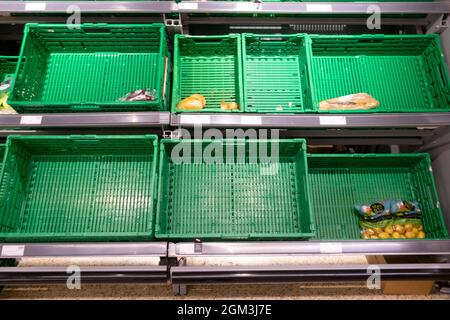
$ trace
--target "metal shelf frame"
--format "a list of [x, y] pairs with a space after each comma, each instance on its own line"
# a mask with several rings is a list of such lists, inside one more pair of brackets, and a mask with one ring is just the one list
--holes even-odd
[[32, 129], [47, 128], [94, 128], [135, 127], [158, 127], [170, 125], [170, 112], [122, 112], [120, 113], [83, 113], [61, 114], [32, 114], [10, 115], [0, 115], [0, 129]]
[[[82, 267], [83, 282], [147, 282], [170, 283], [180, 286], [191, 283], [312, 281], [333, 280], [367, 280], [367, 265], [340, 266], [336, 265], [275, 267], [189, 267], [182, 262], [187, 258], [208, 257], [346, 255], [386, 255], [431, 256], [445, 260], [450, 254], [450, 240], [425, 240], [403, 241], [344, 241], [198, 242], [60, 243], [0, 243], [0, 259], [99, 257], [159, 257], [161, 262], [158, 266]], [[204, 128], [279, 128], [293, 135], [312, 135], [313, 139], [333, 142], [336, 136], [354, 143], [364, 137], [366, 145], [380, 141], [391, 144], [409, 143], [422, 146], [426, 150], [433, 147], [432, 154], [438, 151], [439, 174], [445, 183], [439, 188], [441, 197], [446, 194], [450, 179], [445, 164], [450, 157], [449, 140], [446, 135], [450, 126], [450, 112], [378, 114], [294, 114], [287, 115], [261, 114], [172, 114], [168, 112], [126, 112], [117, 113], [30, 114], [22, 115], [0, 115], [0, 134], [66, 131], [75, 129], [112, 130], [138, 128], [142, 130], [157, 129], [162, 136], [166, 130], [184, 128], [191, 129], [200, 124]], [[426, 32], [443, 32], [440, 37], [444, 40], [449, 31], [441, 21], [450, 14], [450, 1], [420, 2], [339, 2], [280, 2], [170, 1], [0, 1], [0, 23], [24, 23], [28, 21], [58, 20], [67, 15], [68, 7], [77, 8], [92, 21], [94, 14], [123, 14], [120, 19], [145, 19], [166, 21], [167, 17], [177, 16], [188, 24], [218, 24], [227, 22], [228, 17], [211, 17], [215, 15], [251, 14], [247, 17], [237, 16], [229, 19], [240, 25], [298, 23], [322, 24], [322, 21], [310, 15], [333, 15], [326, 23], [331, 23], [364, 24], [368, 8], [376, 5], [382, 14], [392, 14], [384, 24], [428, 26]], [[66, 282], [68, 275], [65, 267], [0, 267], [0, 285], [11, 284]], [[380, 265], [383, 279], [419, 279], [450, 280], [450, 263], [421, 264]], [[443, 41], [444, 53], [450, 58], [450, 41]], [[103, 19], [113, 22], [120, 17], [104, 15]], [[419, 18], [407, 18], [404, 14], [424, 14]], [[445, 198], [442, 207], [448, 211], [450, 204]], [[266, 15], [262, 19], [254, 14]], [[277, 15], [270, 18], [267, 14]]]
[[404, 113], [382, 114], [296, 114], [283, 115], [263, 114], [203, 114], [194, 113], [172, 114], [171, 119], [171, 125], [175, 127], [193, 127], [196, 125], [201, 125], [206, 128], [211, 127], [217, 128], [236, 127], [305, 128], [362, 128], [366, 127], [375, 128], [413, 128], [420, 127], [424, 128], [429, 127], [435, 128], [437, 127], [450, 126], [450, 112], [435, 112], [433, 113]]
[[172, 114], [168, 112], [118, 112], [116, 113], [98, 113], [34, 114], [0, 115], [0, 129], [34, 129], [57, 128], [111, 128], [118, 127], [129, 128], [169, 126], [190, 128], [200, 124], [205, 128], [293, 128], [297, 129], [352, 128], [427, 128], [450, 127], [450, 112], [416, 113], [372, 114], [285, 114], [281, 115], [271, 114], [203, 114], [194, 113]]
[[[256, 267], [216, 267], [212, 268], [206, 267], [173, 267], [170, 271], [170, 277], [173, 284], [187, 285], [192, 284], [229, 283], [293, 282], [312, 281], [367, 281], [372, 272], [368, 267], [368, 265], [314, 265], [304, 266]], [[446, 281], [450, 280], [450, 264], [390, 264], [390, 265], [377, 265], [381, 280], [437, 280]]]
[[0, 258], [13, 258], [18, 259], [22, 258], [65, 257], [119, 257], [128, 256], [151, 257], [166, 257], [168, 244], [165, 242], [116, 243], [113, 242], [109, 243], [22, 243], [4, 243], [0, 244]]
[[366, 14], [369, 7], [376, 5], [384, 14], [399, 14], [412, 13], [437, 14], [450, 13], [450, 5], [447, 1], [427, 2], [363, 2], [348, 3], [324, 2], [320, 3], [314, 2], [250, 2], [246, 1], [238, 2], [214, 1], [184, 1], [178, 3], [174, 1], [47, 1], [0, 1], [0, 12], [7, 13], [66, 13], [68, 6], [76, 6], [84, 13], [208, 13], [240, 13], [244, 14], [248, 13], [299, 14]]
[[366, 256], [375, 255], [406, 255], [443, 256], [450, 255], [450, 240], [423, 240], [401, 241], [390, 240], [384, 241], [363, 241], [359, 240], [329, 241], [288, 241], [226, 242], [191, 242], [169, 243], [168, 256], [177, 258], [184, 257], [189, 257], [230, 256], [251, 256], [255, 255], [268, 256], [281, 256], [286, 255], [290, 256], [319, 255], [362, 255]]
[[[167, 266], [155, 266], [121, 267], [80, 267], [79, 273], [81, 276], [81, 283], [129, 283], [133, 282], [146, 283], [167, 283], [168, 279]], [[40, 284], [51, 283], [67, 283], [71, 274], [66, 267], [0, 267], [0, 285]]]

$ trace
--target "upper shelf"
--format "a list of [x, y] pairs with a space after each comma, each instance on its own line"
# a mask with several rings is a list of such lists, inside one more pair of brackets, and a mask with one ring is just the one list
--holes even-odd
[[44, 257], [79, 257], [134, 256], [149, 256], [164, 257], [167, 253], [167, 242], [146, 242], [136, 243], [130, 242], [128, 243], [44, 243], [12, 244], [6, 243], [0, 244], [0, 258]]
[[450, 2], [446, 1], [426, 2], [363, 2], [265, 2], [252, 2], [244, 1], [240, 2], [218, 1], [185, 1], [178, 3], [174, 1], [0, 1], [0, 12], [5, 13], [66, 13], [69, 6], [76, 6], [84, 13], [232, 13], [250, 13], [299, 14], [367, 14], [368, 8], [375, 4], [383, 14], [415, 13], [432, 14], [450, 13]]
[[297, 241], [269, 242], [265, 241], [247, 242], [191, 242], [169, 243], [169, 257], [210, 256], [225, 256], [274, 255], [339, 255], [446, 255], [450, 253], [450, 240], [424, 240], [402, 241], [395, 240], [381, 241], [343, 240], [345, 241]]
[[450, 112], [416, 113], [358, 114], [285, 114], [280, 115], [270, 114], [200, 114], [196, 113], [174, 114], [167, 112], [124, 112], [122, 113], [91, 113], [47, 114], [0, 115], [0, 129], [33, 129], [56, 128], [116, 128], [120, 127], [134, 128], [171, 126], [176, 127], [193, 127], [199, 125], [204, 127], [229, 128], [317, 128], [425, 128], [450, 127]]
[[284, 128], [331, 128], [335, 127], [352, 128], [362, 128], [366, 127], [375, 128], [402, 128], [450, 126], [450, 112], [444, 113], [404, 113], [368, 114], [300, 114], [279, 115], [269, 114], [207, 114], [189, 113], [176, 115], [172, 114], [171, 121], [171, 126], [190, 127], [198, 125], [205, 127], [261, 127]]
[[69, 128], [79, 128], [100, 127], [104, 128], [121, 127], [158, 127], [170, 124], [170, 112], [123, 112], [121, 113], [84, 113], [62, 114], [35, 114], [13, 115], [0, 115], [0, 128], [15, 128], [19, 129], [30, 128]]

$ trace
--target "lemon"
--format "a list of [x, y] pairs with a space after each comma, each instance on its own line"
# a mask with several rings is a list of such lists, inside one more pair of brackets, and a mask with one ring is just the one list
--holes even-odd
[[394, 230], [392, 226], [387, 226], [386, 228], [385, 226], [384, 232], [390, 234], [391, 234], [395, 231]]
[[382, 233], [385, 231], [381, 228], [375, 228], [374, 231], [378, 234]]
[[378, 237], [381, 239], [386, 239], [390, 238], [390, 235], [388, 233], [384, 232], [380, 233], [379, 232]]
[[425, 233], [423, 231], [419, 231], [417, 235], [418, 236], [416, 237], [421, 239], [425, 238]]
[[394, 231], [398, 232], [399, 234], [403, 234], [405, 233], [405, 229], [403, 225], [399, 224], [398, 224], [394, 226]]
[[404, 227], [406, 231], [411, 231], [413, 229], [413, 225], [411, 224], [406, 224]]
[[416, 233], [409, 231], [408, 230], [405, 234], [406, 238], [412, 239], [410, 238], [416, 238]]
[[399, 239], [401, 237], [400, 233], [396, 232], [393, 232], [392, 237], [396, 239]]

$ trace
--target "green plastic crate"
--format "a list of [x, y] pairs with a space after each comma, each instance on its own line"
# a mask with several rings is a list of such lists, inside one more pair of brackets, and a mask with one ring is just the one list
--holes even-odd
[[[202, 94], [206, 99], [206, 107], [196, 112], [243, 112], [243, 104], [242, 68], [241, 49], [241, 36], [236, 34], [232, 34], [224, 36], [195, 36], [175, 35], [174, 54], [174, 71], [172, 103], [172, 112], [183, 112], [175, 107], [183, 99], [193, 94]], [[221, 101], [230, 102], [235, 102], [239, 104], [239, 110], [225, 111], [220, 108]]]
[[[159, 196], [155, 232], [155, 237], [159, 239], [170, 239], [185, 240], [200, 239], [204, 240], [271, 239], [275, 240], [308, 238], [314, 235], [315, 230], [313, 218], [309, 206], [309, 198], [307, 178], [306, 147], [305, 141], [301, 139], [283, 140], [247, 140], [230, 140], [224, 139], [211, 144], [213, 140], [162, 140], [160, 146], [160, 175]], [[274, 150], [273, 146], [278, 146], [279, 162], [270, 164], [263, 156], [256, 156], [250, 150], [257, 147], [257, 141], [268, 150], [266, 154], [270, 156]], [[178, 158], [172, 154], [186, 157], [184, 163], [180, 163]], [[213, 159], [205, 156], [213, 153]]]
[[71, 241], [135, 241], [152, 239], [154, 228], [154, 210], [157, 188], [158, 137], [152, 135], [138, 136], [106, 136], [80, 135], [78, 136], [10, 136], [7, 141], [5, 161], [1, 176], [4, 193], [0, 202], [0, 241], [10, 242]]
[[[3, 163], [5, 154], [6, 147], [5, 144], [0, 144], [0, 174], [1, 172], [3, 167]], [[4, 188], [2, 184], [0, 184], [0, 201], [2, 198]]]
[[[9, 102], [18, 113], [84, 112], [97, 111], [135, 111], [166, 110], [170, 90], [168, 73], [170, 57], [167, 46], [164, 24], [132, 25], [84, 24], [70, 30], [65, 24], [26, 24], [19, 65]], [[157, 93], [156, 101], [147, 101], [124, 102], [119, 99], [138, 89], [155, 89]]]
[[360, 154], [346, 155], [340, 154], [338, 155], [308, 155], [308, 163], [311, 198], [311, 205], [316, 221], [317, 230], [315, 239], [324, 240], [353, 240], [360, 239], [359, 219], [354, 210], [355, 204], [388, 199], [415, 200], [422, 205], [424, 229], [428, 239], [448, 239], [448, 232], [438, 203], [438, 198], [431, 169], [431, 163], [428, 154], [372, 154], [364, 155]]
[[319, 110], [320, 101], [350, 94], [365, 92], [370, 94], [381, 103], [378, 107], [372, 110], [352, 111], [356, 112], [419, 112], [442, 111], [450, 110], [450, 83], [442, 53], [438, 35], [363, 35], [361, 36], [311, 36], [312, 43], [311, 50], [311, 83], [314, 106], [314, 111]]
[[9, 56], [0, 56], [0, 83], [2, 82], [8, 77], [14, 74], [16, 69], [17, 61], [17, 57]]
[[243, 34], [243, 58], [245, 111], [250, 112], [256, 112], [279, 113], [286, 112], [290, 113], [303, 112], [312, 108], [309, 81], [307, 58], [309, 43], [305, 34], [287, 35], [265, 35]]

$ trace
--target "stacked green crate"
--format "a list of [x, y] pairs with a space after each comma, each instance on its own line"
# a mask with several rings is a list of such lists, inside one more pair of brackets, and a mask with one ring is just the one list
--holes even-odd
[[[20, 113], [59, 112], [94, 111], [133, 111], [166, 110], [169, 94], [169, 68], [170, 56], [168, 51], [165, 31], [163, 24], [133, 25], [87, 24], [70, 26], [64, 25], [26, 24], [19, 65], [10, 98], [11, 105]], [[123, 101], [123, 97], [136, 90], [148, 90], [156, 93], [152, 101]]]
[[125, 241], [153, 239], [154, 213], [157, 185], [158, 141], [156, 136], [90, 136], [10, 136], [7, 141], [7, 147], [1, 180], [2, 194], [0, 201], [0, 240], [8, 242], [57, 241]]
[[317, 231], [315, 239], [322, 240], [355, 240], [360, 239], [359, 219], [353, 208], [358, 204], [389, 199], [413, 201], [419, 201], [422, 211], [424, 228], [427, 239], [448, 239], [448, 233], [439, 204], [437, 193], [431, 169], [431, 162], [428, 154], [373, 154], [333, 155], [308, 155], [308, 162], [311, 197], [311, 204], [316, 222]]
[[310, 60], [312, 96], [314, 105], [312, 111], [318, 111], [320, 101], [357, 93], [368, 93], [380, 102], [377, 108], [370, 110], [363, 110], [370, 112], [413, 112], [450, 111], [450, 83], [447, 72], [438, 35], [373, 35], [351, 36], [347, 35], [329, 36], [318, 35], [311, 37], [311, 56]]
[[245, 108], [246, 112], [274, 112], [278, 113], [285, 112], [289, 113], [304, 112], [312, 108], [309, 83], [307, 58], [309, 51], [307, 36], [302, 34], [290, 35], [265, 35], [243, 34], [243, 67]]
[[[206, 100], [206, 107], [195, 111], [208, 112], [242, 112], [244, 107], [243, 100], [242, 70], [241, 47], [241, 36], [232, 34], [225, 36], [192, 36], [176, 35], [174, 47], [174, 71], [172, 105], [172, 112], [183, 112], [177, 108], [177, 103], [193, 94], [200, 94], [204, 96]], [[239, 106], [239, 110], [226, 111], [221, 109], [221, 102], [236, 102]]]
[[[196, 239], [216, 240], [263, 239], [297, 239], [308, 238], [314, 235], [314, 222], [309, 206], [309, 198], [307, 177], [306, 148], [305, 141], [301, 139], [283, 140], [224, 140], [220, 141], [204, 140], [187, 140], [162, 140], [160, 154], [160, 178], [159, 197], [155, 235], [159, 239], [191, 240]], [[260, 148], [266, 148], [266, 154], [262, 153]]]

